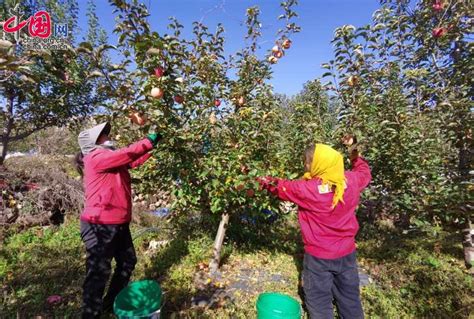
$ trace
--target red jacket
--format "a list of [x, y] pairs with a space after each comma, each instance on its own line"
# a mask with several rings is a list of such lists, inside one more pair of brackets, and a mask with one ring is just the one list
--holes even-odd
[[301, 228], [305, 252], [318, 258], [329, 259], [339, 258], [351, 253], [355, 250], [355, 239], [359, 226], [355, 215], [355, 211], [359, 203], [360, 195], [363, 190], [369, 183], [371, 179], [371, 174], [369, 166], [365, 160], [360, 157], [352, 161], [353, 169], [345, 172], [347, 189], [346, 187], [343, 198], [344, 203], [338, 203], [335, 208], [332, 208], [333, 193], [319, 188], [321, 180], [316, 178], [309, 180], [297, 180], [293, 181], [277, 179], [274, 187], [266, 185], [263, 186], [283, 200], [292, 202], [298, 205], [298, 217]]
[[128, 169], [137, 167], [145, 162], [152, 155], [146, 152], [152, 150], [153, 146], [149, 139], [146, 138], [127, 147], [117, 150], [113, 150], [102, 148], [96, 149], [84, 157], [84, 173], [85, 203], [84, 211], [81, 215], [81, 219], [90, 223], [101, 224], [121, 224], [130, 222], [132, 205], [131, 198], [131, 181]]

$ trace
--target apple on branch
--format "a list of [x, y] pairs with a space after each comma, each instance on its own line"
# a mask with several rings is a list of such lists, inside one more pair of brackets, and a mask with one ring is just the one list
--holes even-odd
[[154, 69], [154, 73], [157, 78], [161, 78], [164, 74], [164, 69], [160, 67], [158, 67]]
[[182, 104], [184, 102], [184, 98], [182, 96], [178, 95], [174, 97], [175, 102], [179, 104]]
[[285, 39], [282, 44], [282, 47], [285, 49], [289, 49], [291, 47], [291, 43], [292, 43], [290, 39]]
[[153, 98], [160, 99], [163, 97], [164, 93], [164, 92], [161, 88], [155, 87], [153, 88], [152, 89], [150, 93]]

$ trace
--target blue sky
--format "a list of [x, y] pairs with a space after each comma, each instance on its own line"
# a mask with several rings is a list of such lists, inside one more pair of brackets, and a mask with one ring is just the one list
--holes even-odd
[[[299, 15], [296, 22], [301, 26], [302, 31], [292, 37], [293, 44], [286, 54], [274, 67], [274, 77], [271, 82], [275, 92], [291, 95], [300, 91], [304, 83], [317, 77], [322, 74], [321, 64], [327, 61], [333, 57], [331, 42], [335, 28], [345, 24], [360, 26], [370, 22], [372, 14], [379, 6], [379, 2], [375, 0], [300, 0], [296, 10]], [[263, 25], [263, 36], [261, 40], [262, 52], [273, 47], [277, 29], [283, 25], [276, 19], [280, 13], [279, 0], [142, 0], [146, 5], [150, 4], [150, 14], [149, 20], [153, 29], [161, 34], [165, 33], [169, 17], [175, 16], [185, 28], [184, 36], [190, 33], [193, 21], [203, 21], [212, 31], [219, 22], [223, 24], [226, 30], [226, 52], [231, 53], [242, 47], [245, 33], [244, 21], [246, 8], [255, 5], [259, 6], [261, 11], [261, 21]], [[96, 0], [97, 14], [101, 24], [109, 34], [109, 41], [115, 44], [117, 36], [111, 33], [114, 27], [114, 17], [112, 9], [107, 0]], [[86, 30], [87, 22], [85, 14], [87, 0], [80, 1], [80, 17], [79, 24], [83, 32]]]

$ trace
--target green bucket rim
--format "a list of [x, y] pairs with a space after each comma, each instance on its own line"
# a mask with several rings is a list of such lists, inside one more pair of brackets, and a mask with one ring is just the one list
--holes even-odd
[[[162, 296], [163, 293], [159, 284], [154, 280], [139, 280], [131, 283], [120, 292], [117, 296], [114, 302], [114, 312], [117, 316], [132, 317], [143, 317], [152, 314], [160, 309]], [[157, 287], [158, 296], [154, 296], [154, 297], [150, 302], [146, 304], [140, 309], [135, 309], [129, 310], [121, 309], [119, 304], [122, 302], [122, 299], [126, 298], [130, 290], [135, 288], [138, 286], [152, 286], [155, 290]]]
[[[284, 316], [282, 315], [289, 316], [298, 316], [300, 319], [302, 314], [301, 305], [295, 298], [289, 295], [281, 293], [275, 292], [267, 292], [259, 295], [257, 300], [256, 307], [258, 312], [264, 311], [269, 314], [273, 313], [275, 315]], [[278, 309], [267, 310], [268, 304], [265, 303], [265, 299], [271, 298], [270, 297], [287, 301], [294, 306], [294, 310], [287, 311], [283, 311]]]

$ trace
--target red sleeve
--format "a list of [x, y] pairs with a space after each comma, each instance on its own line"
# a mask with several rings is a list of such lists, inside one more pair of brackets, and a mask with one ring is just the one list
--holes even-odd
[[108, 151], [96, 152], [92, 153], [92, 161], [93, 165], [97, 170], [102, 171], [115, 168], [126, 165], [129, 165], [133, 162], [137, 160], [153, 148], [152, 144], [148, 138], [139, 141], [121, 149], [113, 151]]
[[361, 192], [365, 187], [367, 187], [371, 180], [372, 179], [371, 172], [370, 168], [366, 160], [361, 157], [357, 157], [356, 159], [352, 160], [352, 170], [351, 170], [354, 174], [356, 178], [358, 188]]
[[306, 182], [302, 180], [289, 180], [277, 179], [273, 179], [268, 183], [264, 183], [262, 186], [275, 196], [284, 201], [289, 201], [294, 203], [299, 206], [306, 207], [305, 193], [305, 189], [303, 185]]
[[137, 167], [141, 165], [147, 161], [151, 156], [151, 154], [150, 153], [146, 153], [146, 154], [141, 156], [141, 157], [129, 164], [129, 168], [132, 169]]

